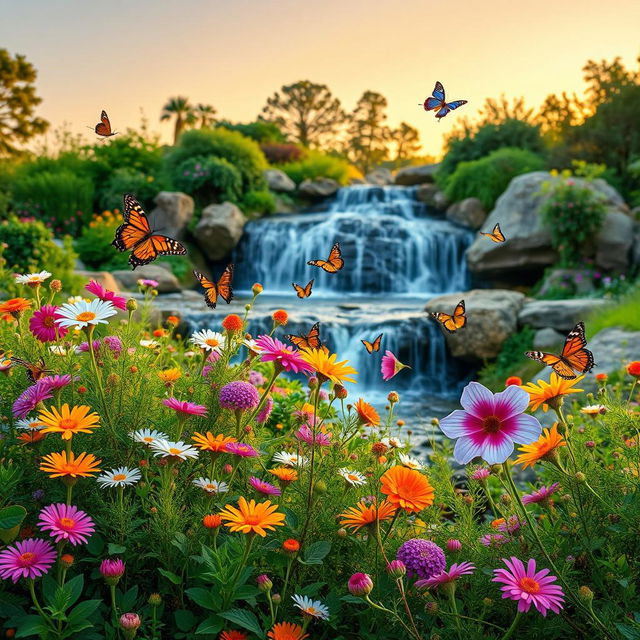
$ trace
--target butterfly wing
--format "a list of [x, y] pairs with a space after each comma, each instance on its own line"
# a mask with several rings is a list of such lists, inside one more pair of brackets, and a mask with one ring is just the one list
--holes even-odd
[[112, 132], [110, 122], [107, 114], [105, 110], [102, 110], [100, 118], [101, 122], [96, 125], [95, 129], [95, 133], [102, 136], [107, 137], [113, 135]]
[[443, 103], [442, 101], [432, 96], [426, 99], [423, 106], [426, 111], [434, 110], [441, 107]]
[[524, 354], [529, 358], [542, 363], [547, 366], [550, 366], [559, 377], [566, 379], [573, 379], [577, 377], [575, 373], [567, 363], [560, 357], [553, 354], [537, 351], [528, 351]]
[[374, 340], [373, 345], [373, 350], [375, 351], [379, 351], [381, 342], [381, 337], [382, 339], [383, 335], [382, 333], [378, 335], [378, 337]]
[[23, 366], [27, 377], [32, 383], [36, 382], [47, 374], [53, 372], [46, 368], [44, 358], [40, 357], [37, 363], [32, 363], [20, 358], [12, 357], [11, 361], [16, 364]]
[[492, 232], [490, 235], [491, 239], [495, 242], [504, 242], [506, 239], [501, 230], [500, 227], [499, 223], [496, 223]]
[[568, 333], [561, 355], [561, 359], [576, 372], [585, 373], [591, 370], [595, 364], [592, 352], [586, 348], [586, 340], [584, 323], [580, 322]]
[[441, 119], [447, 115], [449, 111], [449, 107], [445, 104], [436, 112], [435, 116], [437, 119]]
[[320, 348], [322, 344], [319, 337], [319, 329], [320, 323], [316, 322], [311, 328], [308, 334], [299, 336], [292, 334], [288, 334], [283, 336], [299, 349], [309, 349]]
[[452, 315], [441, 312], [432, 312], [430, 315], [439, 322], [449, 333], [453, 333], [458, 330], [466, 326], [467, 319], [465, 313], [465, 304], [464, 300], [461, 300], [456, 307]]
[[309, 297], [310, 296], [312, 292], [312, 288], [314, 283], [314, 279], [311, 279], [306, 286], [304, 290], [305, 296], [305, 297]]
[[204, 298], [207, 305], [211, 308], [215, 308], [216, 306], [218, 295], [218, 290], [217, 285], [201, 273], [193, 269], [193, 274], [205, 291]]
[[310, 296], [312, 292], [312, 287], [315, 279], [310, 280], [305, 287], [292, 283], [292, 285], [297, 294], [298, 297], [302, 299]]
[[447, 103], [446, 102], [446, 107], [450, 110], [452, 111], [467, 103], [469, 101], [465, 100], [458, 100]]
[[375, 352], [379, 351], [380, 347], [381, 339], [383, 335], [382, 333], [375, 338], [373, 342], [370, 342], [365, 340], [361, 340], [368, 352], [369, 353]]
[[132, 249], [137, 245], [150, 237], [152, 232], [146, 214], [136, 199], [132, 194], [125, 194], [124, 201], [123, 224], [117, 228], [112, 245], [121, 252]]
[[340, 244], [337, 241], [333, 246], [327, 260], [312, 260], [307, 262], [308, 265], [320, 267], [325, 271], [329, 273], [334, 273], [342, 269], [344, 265], [344, 262], [341, 256]]
[[371, 354], [373, 350], [373, 344], [370, 342], [366, 340], [362, 339], [361, 341], [365, 347], [367, 351], [367, 352]]
[[161, 255], [185, 255], [187, 252], [185, 247], [179, 242], [172, 238], [162, 235], [153, 235], [136, 246], [135, 246], [129, 258], [129, 262], [134, 270], [137, 267], [151, 262]]
[[233, 298], [232, 280], [233, 278], [234, 264], [229, 264], [223, 272], [217, 284], [218, 294], [229, 304]]
[[433, 97], [441, 103], [445, 103], [445, 90], [441, 82], [436, 81], [434, 89], [432, 93]]

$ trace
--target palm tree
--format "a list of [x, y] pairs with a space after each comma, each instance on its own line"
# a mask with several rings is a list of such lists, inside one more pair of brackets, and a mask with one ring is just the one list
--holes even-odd
[[189, 102], [188, 98], [179, 96], [168, 99], [162, 110], [160, 118], [161, 121], [169, 120], [175, 116], [174, 133], [174, 145], [177, 144], [180, 135], [186, 124], [190, 124], [194, 119], [194, 111], [192, 106]]
[[200, 103], [195, 107], [194, 114], [200, 124], [200, 128], [204, 128], [209, 127], [216, 121], [215, 117], [217, 110], [211, 105], [210, 105]]

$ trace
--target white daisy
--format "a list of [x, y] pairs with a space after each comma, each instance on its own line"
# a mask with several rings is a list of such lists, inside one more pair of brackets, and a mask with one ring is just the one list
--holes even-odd
[[338, 473], [349, 485], [354, 486], [361, 486], [366, 484], [366, 480], [363, 474], [359, 472], [347, 469], [348, 468], [341, 468]]
[[228, 491], [229, 487], [227, 483], [202, 477], [201, 477], [193, 481], [194, 485], [202, 489], [206, 492], [210, 494], [224, 493]]
[[41, 285], [47, 279], [53, 275], [49, 272], [45, 270], [38, 273], [20, 274], [16, 274], [15, 278], [18, 284], [25, 284], [33, 287]]
[[261, 350], [260, 349], [257, 345], [256, 340], [252, 339], [245, 339], [242, 343], [249, 351], [255, 354], [259, 354]]
[[79, 295], [77, 296], [72, 296], [68, 297], [67, 301], [69, 304], [73, 304], [84, 301], [89, 301], [91, 300], [87, 298], [83, 298], [83, 297]]
[[197, 458], [199, 453], [197, 449], [181, 441], [176, 442], [172, 442], [166, 439], [159, 439], [151, 443], [150, 447], [154, 453], [155, 456], [172, 457], [176, 457], [185, 460], [189, 458]]
[[157, 341], [153, 340], [140, 340], [139, 343], [141, 347], [152, 349], [158, 348], [159, 344]]
[[66, 356], [67, 354], [67, 350], [64, 346], [60, 345], [50, 345], [49, 347], [49, 351], [53, 354], [59, 356]]
[[44, 427], [41, 425], [37, 418], [30, 418], [26, 417], [16, 422], [17, 429], [34, 431]]
[[111, 302], [96, 298], [90, 302], [82, 301], [74, 303], [68, 303], [61, 306], [56, 313], [57, 319], [56, 323], [61, 327], [74, 328], [84, 328], [88, 326], [95, 326], [99, 324], [108, 324], [108, 318], [116, 314], [117, 310]]
[[400, 453], [399, 455], [399, 459], [402, 465], [410, 469], [419, 470], [423, 468], [423, 464], [417, 459], [413, 457], [406, 454]]
[[589, 415], [593, 417], [600, 414], [605, 414], [607, 411], [607, 406], [599, 404], [597, 405], [588, 405], [580, 409], [581, 414]]
[[305, 615], [323, 620], [329, 620], [329, 609], [319, 601], [315, 601], [308, 597], [296, 594], [292, 596], [294, 602], [294, 606], [298, 607], [302, 612]]
[[384, 444], [389, 448], [399, 448], [403, 446], [400, 440], [394, 437], [388, 437], [380, 439], [382, 440], [380, 441]]
[[122, 487], [135, 484], [140, 480], [141, 476], [140, 470], [136, 468], [121, 467], [105, 472], [95, 479], [102, 488], [111, 487]]
[[284, 465], [293, 467], [300, 466], [305, 466], [309, 460], [305, 457], [294, 453], [290, 453], [283, 451], [275, 454], [272, 459], [276, 462]]
[[203, 349], [220, 353], [224, 347], [225, 343], [225, 336], [218, 332], [213, 331], [209, 329], [205, 329], [194, 333], [190, 339], [191, 343]]
[[150, 445], [159, 440], [168, 440], [168, 435], [162, 432], [154, 430], [148, 429], [142, 429], [134, 432], [130, 434], [131, 438], [135, 441], [146, 445]]

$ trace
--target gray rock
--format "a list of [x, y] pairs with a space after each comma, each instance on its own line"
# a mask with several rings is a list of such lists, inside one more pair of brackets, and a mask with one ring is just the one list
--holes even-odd
[[539, 329], [534, 336], [532, 344], [533, 349], [542, 350], [556, 347], [563, 344], [565, 339], [565, 335], [549, 327], [547, 328]]
[[202, 216], [195, 229], [194, 235], [197, 243], [209, 260], [221, 260], [226, 256], [236, 247], [242, 236], [247, 219], [239, 208], [234, 203], [227, 202], [220, 204], [211, 204], [202, 211]]
[[426, 183], [433, 183], [435, 174], [439, 167], [439, 163], [434, 164], [430, 164], [406, 167], [399, 170], [395, 176], [394, 181], [395, 185], [410, 186]]
[[366, 183], [375, 185], [380, 186], [384, 186], [392, 184], [394, 179], [391, 171], [385, 168], [379, 168], [372, 171], [365, 176]]
[[487, 214], [480, 200], [472, 197], [456, 202], [447, 209], [446, 218], [452, 222], [465, 226], [475, 230], [479, 229], [486, 220]]
[[188, 195], [181, 192], [177, 192], [161, 191], [155, 198], [156, 208], [150, 213], [157, 222], [157, 226], [162, 228], [162, 233], [178, 239], [184, 238], [194, 213], [194, 200]]
[[423, 184], [416, 187], [416, 199], [424, 203], [431, 208], [442, 213], [446, 209], [448, 202], [445, 194], [441, 191], [438, 188], [435, 184]]
[[276, 169], [268, 169], [263, 172], [263, 174], [270, 190], [278, 192], [289, 192], [294, 191], [296, 187], [295, 183], [287, 174], [280, 170]]
[[448, 294], [431, 299], [425, 307], [426, 312], [442, 311], [450, 314], [461, 299], [465, 299], [467, 326], [452, 334], [445, 333], [446, 340], [453, 357], [474, 361], [496, 357], [507, 337], [516, 331], [518, 313], [526, 298], [523, 293], [507, 290], [496, 289], [492, 290], [477, 290]]
[[578, 269], [571, 269], [560, 268], [552, 270], [545, 275], [544, 281], [538, 293], [539, 297], [545, 297], [551, 290], [564, 289], [567, 295], [590, 293], [595, 288], [591, 273]]
[[591, 298], [582, 298], [578, 299], [556, 300], [530, 300], [525, 303], [518, 315], [518, 325], [523, 326], [531, 326], [535, 328], [543, 328], [550, 327], [566, 333], [574, 327], [576, 323], [587, 318], [589, 314], [595, 310], [608, 304], [606, 300]]
[[449, 201], [446, 195], [443, 191], [437, 190], [433, 197], [433, 207], [438, 210], [444, 212], [447, 208], [449, 204]]
[[[602, 330], [593, 336], [589, 343], [589, 349], [593, 352], [596, 365], [592, 371], [593, 374], [602, 373], [610, 374], [626, 366], [629, 361], [637, 359], [640, 352], [640, 332], [629, 331], [618, 327], [610, 327]], [[582, 381], [580, 386], [584, 385]]]
[[105, 288], [116, 293], [121, 292], [121, 287], [114, 277], [112, 273], [105, 271], [92, 271], [77, 269], [73, 271], [88, 283], [91, 280], [95, 280]]
[[624, 272], [628, 267], [634, 239], [634, 220], [621, 211], [609, 211], [605, 218], [602, 228], [595, 238], [596, 252], [595, 261], [598, 266], [604, 269]]
[[159, 282], [157, 289], [159, 293], [169, 293], [181, 291], [181, 287], [177, 278], [170, 270], [162, 266], [155, 264], [148, 264], [137, 268], [135, 271], [129, 270], [119, 270], [115, 271], [111, 274], [120, 285], [127, 289], [136, 290], [138, 286], [136, 282], [140, 279], [150, 279]]
[[333, 195], [339, 190], [339, 185], [335, 180], [327, 178], [320, 178], [313, 180], [305, 180], [299, 185], [298, 190], [301, 195], [311, 198], [325, 198]]

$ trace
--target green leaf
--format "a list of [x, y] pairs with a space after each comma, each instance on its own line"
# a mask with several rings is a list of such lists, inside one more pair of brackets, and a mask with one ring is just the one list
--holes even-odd
[[188, 589], [185, 592], [194, 602], [203, 608], [214, 611], [218, 609], [216, 600], [210, 590], [197, 587]]
[[186, 632], [192, 629], [192, 628], [198, 620], [193, 613], [187, 610], [176, 610], [174, 613], [174, 617], [177, 627], [182, 631]]
[[126, 547], [124, 546], [113, 543], [109, 543], [108, 546], [108, 554], [111, 555], [115, 555], [124, 554], [126, 551]]
[[196, 635], [201, 634], [217, 634], [223, 629], [224, 625], [224, 621], [218, 615], [210, 617], [199, 625], [195, 632]]
[[138, 594], [138, 585], [135, 585], [126, 592], [124, 594], [120, 593], [120, 597], [118, 599], [118, 604], [119, 608], [123, 611], [131, 611], [134, 607]]
[[75, 626], [79, 624], [84, 624], [87, 618], [95, 612], [102, 602], [101, 600], [96, 599], [94, 600], [87, 600], [80, 603], [74, 608], [70, 612], [68, 616], [68, 623]]
[[99, 533], [95, 533], [90, 537], [86, 546], [87, 550], [94, 556], [99, 556], [103, 554], [105, 544], [104, 540]]
[[82, 592], [84, 584], [84, 578], [82, 574], [81, 574], [66, 582], [65, 588], [69, 594], [69, 602], [67, 606], [71, 607], [76, 603]]
[[298, 560], [304, 564], [312, 565], [317, 564], [322, 564], [323, 559], [327, 556], [331, 549], [331, 542], [327, 541], [318, 541], [313, 543], [306, 548], [303, 554], [303, 558]]
[[19, 505], [13, 505], [1, 508], [0, 510], [0, 529], [11, 529], [20, 525], [23, 521], [27, 514], [26, 509]]
[[15, 637], [19, 638], [37, 635], [41, 637], [44, 637], [48, 629], [42, 618], [37, 615], [30, 615], [21, 619]]
[[222, 617], [256, 634], [261, 638], [263, 638], [264, 634], [255, 615], [252, 612], [240, 609], [234, 609], [218, 614]]
[[253, 600], [260, 593], [259, 589], [255, 586], [250, 584], [245, 584], [239, 586], [234, 592], [233, 596], [233, 600]]
[[182, 579], [171, 571], [165, 570], [161, 568], [158, 568], [159, 573], [175, 584], [178, 585], [182, 583]]
[[623, 637], [627, 640], [640, 640], [640, 629], [636, 626], [619, 623], [616, 623], [615, 625], [617, 629]]
[[54, 601], [56, 592], [58, 588], [57, 582], [49, 575], [45, 575], [41, 583], [41, 587], [44, 601], [47, 606], [52, 606]]

